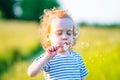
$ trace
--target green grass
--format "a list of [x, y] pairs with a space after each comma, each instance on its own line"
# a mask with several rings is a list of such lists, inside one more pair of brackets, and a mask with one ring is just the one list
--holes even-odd
[[119, 61], [120, 55], [119, 51], [120, 49], [120, 38], [119, 36], [120, 32], [120, 28], [107, 29], [97, 28], [82, 28], [81, 31], [80, 38], [79, 36], [78, 42], [74, 49], [82, 55], [84, 60], [85, 60], [85, 62], [89, 72], [89, 75], [87, 76], [87, 80], [119, 80], [120, 78], [120, 67], [119, 69], [120, 65]]
[[13, 53], [13, 52], [17, 50], [20, 54], [20, 55], [24, 55], [25, 56], [29, 55], [31, 51], [35, 49], [39, 44], [38, 28], [39, 25], [34, 22], [30, 22], [14, 21], [0, 21], [0, 59], [7, 59], [11, 58], [11, 57]]
[[20, 21], [4, 20], [5, 21], [0, 20], [0, 78], [1, 76], [1, 75], [4, 71], [8, 69], [8, 67], [14, 64], [14, 62], [15, 62], [23, 58], [24, 57], [31, 55], [31, 53], [32, 53], [38, 48], [39, 44], [38, 28], [39, 25], [34, 22], [26, 22]]
[[27, 22], [11, 21], [0, 21], [0, 42], [1, 46], [0, 47], [0, 51], [1, 53], [5, 51], [7, 50], [5, 49], [18, 48], [19, 48], [21, 52], [27, 53], [28, 48], [33, 48], [37, 45], [34, 45], [39, 43], [38, 29], [37, 31], [39, 25], [33, 22]]
[[44, 80], [43, 75], [42, 73], [37, 75], [37, 76], [32, 78], [27, 75], [27, 69], [31, 62], [30, 60], [30, 62], [26, 61], [21, 61], [17, 63], [12, 67], [11, 67], [9, 71], [6, 71], [3, 75], [1, 80]]
[[[80, 35], [79, 35], [77, 44], [75, 45], [73, 49], [77, 52], [81, 54], [83, 58], [89, 73], [87, 77], [86, 76], [86, 80], [120, 80], [120, 62], [119, 64], [120, 56], [120, 28], [110, 28], [112, 29], [106, 28], [98, 28], [82, 27], [81, 30]], [[9, 23], [8, 21], [6, 25], [6, 22], [4, 21], [0, 21], [0, 45], [1, 44], [3, 45], [0, 47], [0, 51], [6, 53], [6, 50], [12, 46], [18, 46], [18, 50], [19, 49], [25, 53], [30, 52], [31, 46], [30, 48], [30, 44], [33, 48], [32, 49], [36, 48], [33, 46], [36, 44], [38, 44], [39, 40], [37, 33], [35, 31], [37, 30], [37, 26], [39, 26], [35, 23], [27, 22], [20, 22], [14, 21]], [[27, 73], [27, 69], [28, 67], [32, 62], [35, 58], [36, 57], [34, 57], [29, 60], [25, 61], [19, 61], [15, 64], [8, 69], [10, 70], [5, 71], [2, 75], [0, 79], [3, 80], [44, 80], [43, 75], [44, 74], [38, 74], [36, 77], [32, 78], [28, 77]], [[4, 35], [6, 34], [6, 37], [4, 36], [3, 35], [1, 39], [1, 32], [5, 34]], [[4, 53], [0, 53], [0, 57], [5, 55]], [[20, 37], [14, 38], [16, 37], [14, 37], [13, 38], [12, 34], [15, 36], [16, 35]], [[8, 27], [2, 27], [1, 28], [1, 24]], [[9, 32], [9, 30], [10, 28], [12, 30], [14, 30]], [[19, 42], [15, 42], [17, 38], [18, 41]], [[9, 27], [7, 26], [11, 26], [13, 27]], [[2, 41], [3, 39], [3, 42], [1, 42]], [[25, 55], [27, 54], [22, 54]], [[27, 33], [26, 31], [27, 29]], [[4, 58], [3, 56], [2, 58]], [[17, 25], [19, 26], [16, 26]], [[20, 36], [21, 35], [21, 38]], [[9, 55], [10, 57], [10, 54]]]

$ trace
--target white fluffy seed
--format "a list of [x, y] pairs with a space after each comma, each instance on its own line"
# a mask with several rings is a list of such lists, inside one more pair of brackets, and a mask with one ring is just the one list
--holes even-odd
[[67, 50], [69, 47], [70, 46], [66, 44], [62, 45], [64, 46], [64, 50]]

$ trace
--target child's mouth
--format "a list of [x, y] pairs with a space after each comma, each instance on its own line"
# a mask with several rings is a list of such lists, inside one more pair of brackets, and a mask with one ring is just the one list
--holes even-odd
[[64, 43], [63, 45], [63, 49], [66, 51], [67, 49], [68, 51], [69, 45], [68, 43]]

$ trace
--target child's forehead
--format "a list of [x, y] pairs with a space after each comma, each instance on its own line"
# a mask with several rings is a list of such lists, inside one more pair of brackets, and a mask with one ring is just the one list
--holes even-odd
[[73, 24], [73, 20], [70, 18], [69, 17], [65, 18], [59, 18], [58, 17], [54, 18], [51, 22], [52, 25], [52, 23], [63, 24], [68, 23]]
[[52, 20], [51, 23], [51, 27], [56, 28], [56, 27], [59, 28], [72, 28], [74, 24], [73, 23], [72, 19], [70, 18], [56, 18]]

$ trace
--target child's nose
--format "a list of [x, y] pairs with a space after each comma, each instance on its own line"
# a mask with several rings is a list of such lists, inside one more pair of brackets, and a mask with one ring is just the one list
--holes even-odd
[[63, 40], [67, 40], [67, 35], [63, 34], [65, 35], [62, 36]]

